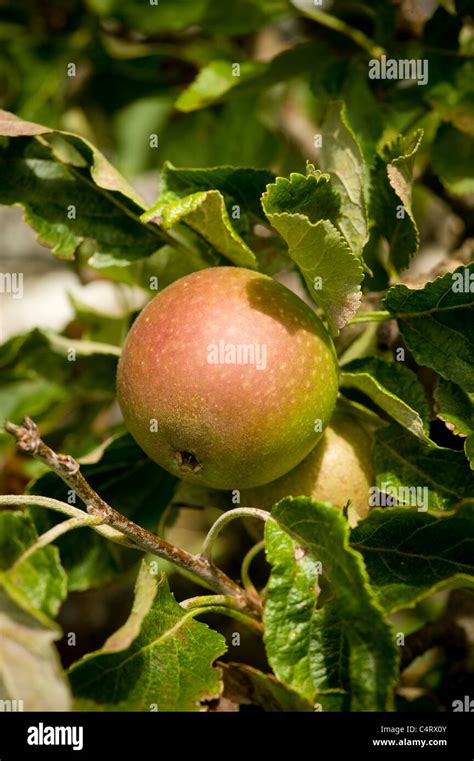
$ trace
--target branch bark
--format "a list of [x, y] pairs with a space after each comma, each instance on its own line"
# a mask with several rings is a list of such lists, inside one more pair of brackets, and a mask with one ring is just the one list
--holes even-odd
[[136, 548], [167, 560], [204, 581], [216, 592], [236, 598], [241, 608], [249, 611], [250, 615], [257, 617], [261, 614], [261, 604], [252, 597], [247, 596], [245, 591], [207, 558], [200, 555], [194, 555], [173, 545], [138, 525], [106, 503], [85, 479], [81, 472], [79, 463], [70, 455], [58, 454], [42, 441], [37, 426], [31, 418], [25, 417], [21, 426], [7, 421], [4, 426], [6, 431], [14, 437], [20, 450], [33, 456], [44, 463], [51, 469], [77, 494], [87, 507], [87, 512], [99, 518], [106, 524], [117, 530], [130, 539]]

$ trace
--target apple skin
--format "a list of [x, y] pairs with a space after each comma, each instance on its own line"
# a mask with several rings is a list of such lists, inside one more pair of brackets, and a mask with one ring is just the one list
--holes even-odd
[[305, 496], [330, 503], [342, 509], [349, 500], [348, 521], [352, 527], [369, 513], [369, 488], [374, 485], [374, 473], [372, 461], [372, 437], [353, 416], [337, 411], [334, 415], [321, 440], [312, 451], [296, 468], [273, 482], [258, 488], [242, 491], [240, 497], [241, 505], [258, 507], [270, 510], [275, 503], [288, 496]]
[[[268, 483], [295, 467], [312, 449], [321, 435], [316, 420], [325, 428], [333, 412], [338, 391], [338, 365], [333, 343], [321, 321], [307, 305], [287, 288], [269, 277], [250, 270], [234, 267], [216, 267], [193, 273], [169, 285], [149, 303], [135, 321], [126, 340], [118, 367], [117, 384], [118, 400], [128, 429], [144, 451], [168, 471], [186, 480], [218, 489], [241, 489]], [[260, 362], [241, 364], [208, 363], [210, 347], [218, 345], [221, 340], [224, 344], [260, 346]]]

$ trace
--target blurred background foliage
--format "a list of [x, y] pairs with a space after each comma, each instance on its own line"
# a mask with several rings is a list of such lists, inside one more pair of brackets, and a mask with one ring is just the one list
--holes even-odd
[[[162, 0], [155, 6], [133, 0], [126, 3], [112, 0], [2, 0], [0, 7], [0, 106], [26, 119], [84, 135], [94, 142], [130, 178], [160, 167], [165, 159], [180, 166], [200, 167], [233, 164], [269, 167], [282, 174], [303, 169], [307, 159], [315, 158], [314, 127], [328, 98], [342, 97], [367, 157], [372, 156], [374, 147], [401, 132], [424, 126], [427, 134], [422, 148], [427, 171], [432, 170], [446, 188], [473, 190], [471, 184], [456, 177], [457, 161], [467, 179], [466, 162], [474, 163], [471, 140], [474, 130], [474, 38], [468, 0], [407, 0], [393, 3], [382, 0], [367, 2], [326, 2], [316, 7], [311, 0], [242, 0], [234, 4], [215, 0]], [[367, 78], [367, 60], [383, 50], [388, 57], [428, 59], [430, 80], [426, 86], [395, 80]], [[231, 76], [225, 63], [239, 63], [241, 76]], [[158, 134], [159, 149], [149, 147], [149, 134]], [[431, 160], [433, 141], [438, 155]]]

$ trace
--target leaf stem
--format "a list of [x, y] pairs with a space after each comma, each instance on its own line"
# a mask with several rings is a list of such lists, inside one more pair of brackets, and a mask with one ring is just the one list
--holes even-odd
[[39, 536], [37, 540], [32, 545], [26, 549], [24, 553], [17, 558], [9, 570], [12, 570], [23, 562], [38, 550], [53, 542], [58, 538], [69, 531], [78, 528], [89, 526], [98, 525], [101, 519], [84, 513], [79, 517], [72, 517], [54, 526], [50, 529]]
[[[37, 495], [0, 495], [0, 506], [9, 506], [13, 507], [18, 505], [26, 507], [31, 506], [44, 507], [77, 519], [90, 516], [82, 510], [73, 506], [55, 499]], [[92, 528], [109, 540], [130, 548], [136, 548], [135, 544], [122, 534], [109, 526], [103, 525], [97, 522], [91, 522]]]
[[376, 44], [361, 31], [352, 27], [341, 19], [334, 16], [324, 11], [314, 8], [305, 10], [298, 4], [295, 5], [303, 14], [324, 26], [342, 34], [350, 39], [356, 44], [370, 54], [372, 58], [378, 58], [385, 53], [384, 49]]
[[394, 318], [393, 314], [386, 310], [373, 310], [375, 311], [364, 312], [360, 312], [355, 315], [348, 323], [349, 325], [361, 323], [380, 322]]
[[238, 604], [235, 599], [236, 598], [226, 595], [221, 595], [217, 594], [215, 595], [206, 595], [193, 597], [180, 602], [180, 605], [187, 610], [204, 607], [217, 605], [220, 606], [224, 606], [236, 609], [239, 609]]
[[201, 615], [205, 613], [220, 613], [239, 621], [247, 626], [255, 632], [259, 634], [263, 634], [263, 624], [241, 610], [236, 603], [235, 598], [224, 595], [212, 595], [208, 596], [199, 596], [180, 602], [181, 607], [194, 612], [194, 616]]
[[172, 505], [170, 504], [165, 507], [160, 517], [157, 529], [158, 536], [164, 538], [166, 530], [168, 519], [171, 512]]
[[258, 518], [264, 521], [271, 517], [270, 513], [259, 508], [245, 507], [230, 510], [224, 513], [217, 519], [209, 531], [203, 543], [201, 550], [201, 556], [206, 558], [211, 559], [212, 552], [214, 543], [217, 537], [225, 525], [234, 520], [239, 518], [248, 517]]
[[265, 541], [262, 540], [249, 549], [242, 562], [241, 571], [241, 578], [244, 588], [248, 593], [253, 594], [257, 592], [255, 587], [249, 576], [249, 569], [253, 559], [265, 548]]

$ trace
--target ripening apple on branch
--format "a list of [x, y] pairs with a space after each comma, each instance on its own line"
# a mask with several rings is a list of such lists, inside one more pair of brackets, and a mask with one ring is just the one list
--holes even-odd
[[285, 497], [307, 496], [323, 502], [328, 502], [341, 509], [348, 503], [348, 520], [351, 527], [368, 514], [370, 489], [374, 482], [372, 458], [372, 437], [352, 415], [337, 410], [334, 415], [321, 440], [304, 460], [292, 470], [275, 481], [263, 486], [243, 491], [240, 496], [241, 504], [268, 509]]
[[275, 280], [253, 271], [235, 267], [216, 267], [188, 275], [165, 289], [150, 302], [133, 324], [125, 344], [118, 369], [118, 398], [128, 429], [146, 453], [168, 471], [184, 479], [219, 489], [243, 489], [263, 485], [278, 478], [299, 464], [316, 445], [333, 414], [338, 390], [338, 364], [333, 343], [321, 320], [300, 298]]

